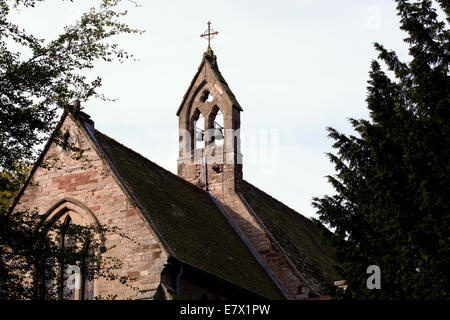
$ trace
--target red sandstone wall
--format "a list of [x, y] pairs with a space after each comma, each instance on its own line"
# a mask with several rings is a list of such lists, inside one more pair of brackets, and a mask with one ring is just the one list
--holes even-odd
[[[160, 273], [167, 259], [167, 254], [136, 207], [132, 204], [92, 145], [84, 133], [68, 115], [61, 129], [63, 133], [68, 130], [73, 143], [83, 149], [91, 149], [86, 151], [84, 159], [89, 161], [81, 161], [72, 159], [70, 153], [53, 143], [46, 154], [45, 159], [58, 159], [51, 169], [38, 168], [31, 179], [31, 183], [26, 188], [16, 208], [26, 207], [30, 209], [37, 208], [41, 214], [45, 213], [56, 203], [65, 198], [71, 198], [80, 202], [89, 208], [101, 224], [112, 225], [119, 227], [121, 231], [139, 243], [137, 244], [116, 235], [107, 236], [107, 246], [117, 245], [108, 253], [123, 261], [123, 269], [118, 273], [136, 278], [136, 280], [129, 283], [138, 290], [151, 290], [144, 293], [140, 293], [117, 282], [106, 281], [100, 279], [95, 282], [95, 295], [107, 296], [108, 294], [117, 295], [119, 299], [152, 297], [160, 281]], [[82, 218], [88, 223], [91, 218], [82, 210], [71, 204], [69, 209], [81, 213]]]

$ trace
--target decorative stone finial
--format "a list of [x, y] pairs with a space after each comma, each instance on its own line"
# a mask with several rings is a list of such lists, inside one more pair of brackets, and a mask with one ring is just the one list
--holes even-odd
[[80, 102], [81, 101], [77, 99], [73, 101], [72, 106], [72, 110], [69, 111], [74, 115], [77, 115], [80, 111], [81, 106]]

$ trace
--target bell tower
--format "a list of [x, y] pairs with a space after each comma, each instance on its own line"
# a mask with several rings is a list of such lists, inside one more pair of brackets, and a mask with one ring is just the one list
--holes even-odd
[[[188, 181], [215, 194], [215, 196], [223, 201], [238, 190], [242, 176], [242, 156], [240, 152], [240, 113], [242, 109], [221, 74], [217, 64], [217, 58], [209, 45], [207, 50], [203, 55], [202, 61], [189, 87], [177, 112], [179, 119], [179, 142], [178, 175]], [[208, 24], [208, 36], [212, 34]]]
[[308, 296], [301, 289], [307, 285], [304, 276], [300, 273], [247, 201], [242, 191], [247, 189], [249, 184], [243, 181], [242, 172], [242, 157], [240, 149], [240, 113], [243, 111], [219, 70], [216, 57], [209, 44], [211, 39], [218, 32], [212, 31], [208, 22], [208, 29], [202, 36], [208, 39], [208, 47], [203, 56], [202, 61], [187, 91], [177, 112], [179, 119], [179, 143], [178, 176], [211, 193], [211, 198], [219, 208], [250, 250], [254, 256], [272, 279], [287, 299], [303, 299]]

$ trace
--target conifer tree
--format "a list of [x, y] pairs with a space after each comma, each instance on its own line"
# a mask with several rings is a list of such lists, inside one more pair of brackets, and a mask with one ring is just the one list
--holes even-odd
[[[339, 271], [348, 286], [343, 297], [357, 299], [449, 299], [450, 217], [449, 199], [450, 157], [450, 140], [449, 109], [450, 105], [449, 48], [450, 31], [445, 21], [439, 21], [438, 16], [430, 0], [414, 1], [396, 0], [401, 27], [408, 35], [405, 40], [409, 47], [410, 62], [402, 62], [395, 53], [376, 43], [375, 47], [379, 54], [378, 60], [372, 62], [368, 87], [367, 106], [370, 111], [370, 119], [350, 120], [356, 135], [345, 135], [332, 128], [328, 128], [329, 136], [335, 141], [333, 146], [338, 152], [328, 154], [330, 161], [335, 164], [336, 175], [327, 178], [337, 192], [334, 196], [315, 197], [312, 204], [317, 208], [321, 221], [331, 227], [334, 232], [330, 239], [336, 249], [337, 259], [341, 265]], [[366, 272], [369, 265], [378, 265], [381, 271], [381, 289], [368, 289], [365, 282], [369, 276]], [[449, 1], [438, 1], [449, 24], [450, 15]], [[382, 68], [380, 62], [384, 63], [396, 78], [391, 79]]]

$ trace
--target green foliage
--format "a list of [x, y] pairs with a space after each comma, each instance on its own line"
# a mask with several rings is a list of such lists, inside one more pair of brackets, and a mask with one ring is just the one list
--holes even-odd
[[[330, 239], [337, 250], [337, 260], [341, 265], [339, 272], [346, 281], [348, 288], [344, 295], [336, 293], [335, 297], [359, 299], [449, 299], [449, 214], [450, 140], [449, 113], [449, 44], [450, 32], [445, 23], [437, 20], [437, 15], [429, 0], [414, 2], [396, 0], [398, 13], [401, 18], [401, 29], [407, 32], [408, 36], [405, 40], [408, 44], [411, 61], [407, 63], [400, 61], [395, 52], [386, 50], [381, 44], [374, 44], [380, 58], [395, 75], [395, 80], [390, 79], [382, 69], [378, 61], [372, 62], [367, 101], [371, 120], [350, 120], [357, 134], [346, 136], [329, 127], [329, 136], [335, 140], [333, 147], [338, 150], [337, 154], [328, 154], [338, 174], [327, 178], [338, 194], [314, 199], [313, 204], [318, 210], [320, 220], [335, 229]], [[381, 290], [369, 290], [366, 286], [366, 268], [373, 263], [381, 268]], [[448, 1], [438, 1], [449, 22], [450, 9]]]
[[[32, 7], [45, 0], [18, 0], [12, 1], [0, 0], [0, 152], [0, 167], [12, 170], [17, 160], [34, 160], [33, 148], [47, 139], [55, 124], [57, 110], [68, 107], [71, 101], [77, 99], [85, 101], [92, 97], [106, 99], [98, 90], [101, 85], [100, 76], [90, 82], [80, 71], [93, 68], [96, 61], [122, 61], [132, 56], [116, 44], [108, 41], [113, 35], [142, 33], [142, 31], [131, 28], [119, 20], [128, 12], [115, 10], [122, 0], [99, 0], [98, 8], [92, 8], [73, 24], [65, 27], [64, 32], [52, 41], [45, 41], [27, 32], [7, 19], [10, 11], [22, 7]], [[21, 50], [15, 51], [9, 50], [10, 44], [18, 45]]]
[[29, 166], [16, 164], [15, 169], [13, 170], [8, 170], [4, 169], [0, 174], [0, 212], [7, 212], [9, 208], [12, 204], [17, 193], [23, 185], [29, 173]]
[[[126, 285], [129, 279], [125, 276], [120, 276], [116, 273], [122, 266], [122, 262], [116, 258], [105, 254], [112, 247], [105, 247], [104, 235], [114, 233], [124, 238], [131, 240], [115, 228], [96, 225], [81, 226], [72, 224], [68, 225], [60, 221], [53, 221], [35, 211], [17, 211], [10, 215], [0, 214], [0, 300], [39, 299], [64, 299], [62, 285], [71, 276], [67, 271], [68, 265], [79, 266], [85, 281], [101, 278], [106, 280], [119, 281]], [[61, 240], [65, 238], [65, 244]]]
[[[109, 232], [119, 233], [116, 229], [99, 226], [64, 226], [58, 220], [50, 224], [39, 212], [21, 211], [8, 212], [9, 207], [24, 182], [31, 164], [36, 160], [36, 148], [47, 140], [56, 123], [58, 111], [69, 108], [70, 102], [76, 99], [85, 101], [92, 97], [109, 100], [98, 91], [101, 85], [101, 77], [90, 80], [83, 75], [83, 70], [92, 69], [97, 61], [121, 62], [133, 56], [109, 40], [118, 34], [142, 34], [140, 30], [132, 29], [121, 20], [128, 12], [117, 10], [122, 0], [97, 0], [97, 5], [81, 16], [80, 20], [64, 28], [64, 32], [55, 39], [41, 39], [9, 20], [11, 11], [26, 8], [32, 8], [45, 2], [44, 0], [0, 0], [0, 202], [0, 299], [47, 299], [62, 298], [61, 287], [66, 275], [59, 270], [69, 264], [76, 265], [83, 269], [87, 277], [121, 281], [126, 284], [127, 279], [118, 277], [116, 272], [120, 267], [120, 261], [104, 255], [110, 248], [105, 247], [103, 237]], [[65, 151], [71, 152], [71, 158], [81, 161], [84, 169], [91, 165], [84, 155], [84, 150], [75, 148], [62, 136], [56, 136], [56, 142], [64, 144]], [[73, 246], [63, 246], [57, 242], [62, 231], [71, 237]], [[47, 169], [54, 164], [42, 162], [42, 168]], [[9, 48], [19, 48], [14, 51]]]

